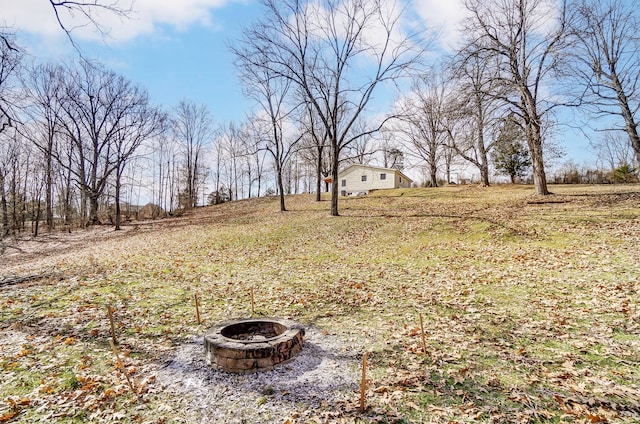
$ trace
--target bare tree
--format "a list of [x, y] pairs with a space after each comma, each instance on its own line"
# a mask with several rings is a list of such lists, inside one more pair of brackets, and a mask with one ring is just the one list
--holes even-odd
[[305, 101], [304, 106], [306, 112], [301, 121], [304, 127], [302, 140], [299, 152], [302, 159], [306, 162], [312, 164], [315, 171], [315, 199], [317, 202], [321, 201], [322, 182], [325, 181], [325, 191], [329, 191], [328, 184], [325, 179], [331, 175], [331, 159], [332, 155], [330, 151], [329, 138], [329, 134], [309, 101]]
[[[100, 14], [105, 12], [119, 17], [123, 19], [128, 17], [132, 12], [132, 8], [120, 6], [120, 0], [111, 0], [103, 1], [99, 0], [83, 1], [61, 1], [49, 0], [56, 19], [60, 27], [65, 33], [76, 50], [80, 51], [71, 33], [79, 27], [93, 26], [96, 31], [103, 35], [107, 35], [110, 30], [100, 23]], [[80, 16], [80, 20], [76, 19]]]
[[353, 127], [353, 132], [357, 134], [361, 134], [363, 135], [353, 140], [349, 145], [345, 147], [343, 157], [339, 163], [353, 164], [351, 163], [363, 164], [367, 164], [371, 161], [375, 151], [375, 147], [373, 141], [373, 134], [365, 130], [371, 125], [362, 118], [361, 116]]
[[119, 171], [139, 145], [126, 137], [132, 136], [134, 140], [137, 134], [131, 129], [135, 127], [132, 120], [140, 104], [146, 106], [146, 93], [122, 77], [97, 65], [82, 61], [80, 65], [68, 70], [64, 83], [64, 95], [60, 120], [61, 130], [73, 146], [71, 163], [67, 163], [62, 156], [57, 158], [61, 166], [68, 167], [89, 203], [88, 225], [100, 224], [98, 213], [99, 202], [104, 194], [112, 174]]
[[184, 185], [181, 202], [183, 207], [190, 208], [197, 206], [199, 192], [202, 188], [203, 181], [206, 174], [206, 169], [203, 162], [204, 151], [211, 143], [215, 135], [212, 117], [206, 105], [198, 105], [191, 101], [184, 100], [176, 107], [173, 125], [174, 138], [180, 143], [182, 151], [182, 168], [184, 176]]
[[[262, 113], [254, 118], [254, 123], [260, 116], [262, 137], [259, 147], [269, 152], [273, 162], [276, 174], [276, 179], [280, 200], [280, 211], [286, 211], [283, 177], [284, 170], [295, 151], [297, 144], [303, 139], [302, 135], [292, 135], [287, 130], [288, 123], [290, 129], [296, 110], [301, 108], [290, 94], [293, 84], [292, 80], [281, 75], [271, 68], [254, 66], [255, 57], [248, 58], [236, 51], [237, 57], [236, 65], [240, 71], [240, 75], [246, 96], [254, 100], [259, 106]], [[257, 60], [263, 63], [267, 63], [269, 59], [265, 56]]]
[[[246, 158], [249, 153], [247, 149], [246, 129], [232, 121], [224, 126], [220, 131], [220, 135], [216, 141], [216, 153], [217, 159], [216, 170], [217, 180], [226, 177], [226, 192], [224, 195], [224, 201], [238, 200], [244, 197], [244, 177], [247, 175], [246, 170]], [[214, 203], [220, 199], [223, 193], [218, 193]], [[221, 191], [219, 181], [216, 182], [217, 191]], [[252, 129], [253, 134], [255, 135], [255, 129]]]
[[30, 201], [29, 192], [33, 182], [41, 178], [36, 169], [38, 160], [32, 151], [32, 145], [18, 132], [13, 128], [0, 134], [0, 204], [2, 231], [0, 238], [10, 235], [16, 235], [24, 230]]
[[[49, 0], [49, 3], [59, 26], [64, 31], [71, 43], [77, 51], [80, 51], [71, 33], [79, 27], [92, 26], [98, 32], [103, 35], [107, 35], [110, 30], [100, 23], [100, 14], [105, 13], [111, 14], [119, 17], [123, 19], [128, 18], [131, 14], [133, 10], [129, 7], [124, 7], [120, 6], [120, 0], [111, 0], [103, 1], [99, 0], [83, 1], [69, 1], [65, 0], [61, 1]], [[11, 34], [6, 31], [0, 30], [0, 43], [12, 50], [18, 50], [18, 49]]]
[[122, 183], [122, 177], [126, 167], [135, 155], [142, 143], [160, 135], [165, 130], [166, 116], [159, 108], [151, 105], [146, 91], [137, 86], [125, 87], [120, 97], [120, 102], [117, 106], [121, 114], [118, 124], [119, 128], [115, 135], [114, 145], [115, 153], [115, 229], [120, 231], [121, 221], [121, 203], [120, 199]]
[[489, 186], [490, 182], [489, 159], [489, 154], [495, 142], [496, 125], [499, 119], [501, 109], [505, 108], [505, 103], [501, 99], [501, 93], [503, 89], [493, 74], [493, 58], [481, 56], [478, 51], [473, 54], [467, 54], [463, 51], [456, 56], [448, 67], [455, 80], [457, 88], [453, 97], [450, 102], [445, 127], [449, 135], [450, 145], [460, 156], [478, 168], [482, 186]]
[[16, 93], [15, 86], [17, 81], [16, 76], [22, 57], [22, 51], [14, 44], [14, 35], [0, 28], [0, 134], [7, 128], [13, 125], [15, 118], [15, 97]]
[[613, 170], [626, 164], [633, 165], [638, 169], [640, 166], [637, 157], [627, 138], [621, 132], [607, 131], [601, 139], [591, 141], [590, 144], [594, 150], [600, 163], [607, 167], [606, 170]]
[[215, 162], [215, 166], [212, 171], [214, 180], [214, 191], [212, 195], [210, 195], [211, 199], [209, 203], [216, 205], [226, 201], [226, 196], [223, 189], [223, 171], [224, 149], [222, 141], [224, 134], [224, 130], [218, 131], [219, 136], [214, 141], [213, 153]]
[[405, 154], [400, 143], [395, 140], [394, 133], [391, 129], [387, 128], [381, 131], [377, 150], [382, 154], [382, 166], [386, 168], [391, 168], [403, 171], [405, 166]]
[[638, 132], [640, 101], [640, 39], [637, 35], [637, 30], [640, 25], [640, 16], [635, 3], [618, 0], [576, 0], [573, 6], [577, 11], [577, 18], [574, 22], [575, 47], [572, 52], [573, 73], [583, 90], [583, 104], [597, 117], [613, 117], [623, 124], [614, 128], [626, 132], [637, 161], [640, 162], [640, 136]]
[[526, 137], [533, 165], [533, 177], [537, 195], [549, 194], [544, 166], [543, 149], [543, 129], [545, 116], [561, 103], [550, 94], [550, 88], [566, 57], [562, 53], [567, 41], [567, 13], [565, 0], [557, 2], [550, 0], [464, 0], [465, 5], [472, 16], [465, 21], [464, 30], [470, 40], [466, 48], [467, 55], [479, 55], [494, 59], [496, 65], [493, 71], [495, 81], [506, 90], [507, 95], [497, 94], [511, 105], [512, 110], [524, 124]]
[[338, 216], [338, 166], [342, 150], [360, 137], [379, 131], [383, 123], [376, 123], [361, 133], [354, 132], [353, 128], [359, 117], [365, 113], [375, 91], [382, 84], [404, 76], [411, 67], [419, 62], [423, 53], [420, 42], [411, 36], [402, 33], [398, 3], [378, 0], [365, 1], [359, 0], [349, 1], [327, 0], [316, 1], [296, 0], [260, 0], [266, 9], [263, 18], [246, 30], [240, 44], [234, 50], [237, 56], [254, 67], [267, 68], [273, 73], [289, 80], [295, 85], [303, 100], [309, 102], [325, 130], [332, 153], [332, 178], [331, 215]]
[[399, 102], [397, 114], [399, 118], [398, 122], [393, 127], [396, 133], [400, 135], [407, 146], [407, 154], [425, 163], [428, 171], [428, 186], [438, 187], [437, 175], [439, 163], [443, 157], [443, 151], [447, 146], [447, 133], [443, 124], [446, 112], [446, 91], [445, 84], [440, 81], [433, 75], [428, 75], [423, 78], [416, 80], [410, 93]]
[[[266, 156], [270, 153], [260, 147], [263, 137], [263, 132], [261, 128], [261, 121], [256, 115], [248, 118], [240, 130], [241, 143], [244, 147], [245, 154], [244, 159], [245, 162], [244, 167], [247, 173], [249, 190], [248, 191], [248, 197], [258, 197], [261, 195], [266, 163]], [[256, 190], [254, 192], [254, 185]]]
[[27, 110], [32, 120], [32, 125], [28, 126], [23, 132], [43, 154], [45, 178], [45, 217], [47, 229], [51, 231], [54, 225], [53, 220], [54, 196], [53, 190], [54, 186], [54, 175], [55, 157], [59, 132], [59, 122], [62, 111], [64, 69], [58, 65], [50, 64], [42, 64], [34, 67], [29, 73], [27, 85], [28, 106]]
[[[13, 137], [9, 134], [12, 131], [5, 131], [0, 133], [0, 229], [0, 243], [2, 239], [10, 235], [12, 231], [12, 227], [10, 224], [10, 199], [9, 199], [15, 179], [12, 175], [17, 167], [19, 148]], [[0, 247], [4, 246], [0, 244]]]

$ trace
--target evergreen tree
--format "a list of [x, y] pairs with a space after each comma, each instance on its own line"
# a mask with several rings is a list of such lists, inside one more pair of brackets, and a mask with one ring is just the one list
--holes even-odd
[[505, 119], [492, 152], [492, 158], [497, 175], [509, 175], [511, 183], [515, 183], [517, 178], [522, 178], [530, 170], [532, 163], [528, 149], [523, 141], [524, 137], [524, 131], [512, 114]]

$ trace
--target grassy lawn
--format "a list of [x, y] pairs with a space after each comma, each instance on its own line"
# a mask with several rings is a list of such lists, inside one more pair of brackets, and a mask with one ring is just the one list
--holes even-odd
[[[481, 188], [471, 186], [383, 191], [340, 201], [341, 217], [330, 217], [328, 201], [314, 202], [311, 195], [289, 196], [286, 213], [279, 213], [277, 199], [258, 199], [199, 209], [178, 220], [140, 225], [123, 236], [50, 258], [62, 276], [0, 287], [0, 422], [74, 422], [118, 420], [124, 422], [178, 422], [183, 404], [157, 388], [154, 373], [159, 359], [170, 355], [183, 341], [203, 333], [212, 323], [251, 315], [250, 290], [254, 291], [257, 315], [289, 317], [349, 341], [359, 355], [366, 352], [369, 359], [366, 413], [344, 404], [343, 399], [359, 400], [359, 392], [349, 392], [340, 400], [306, 412], [305, 421], [291, 417], [289, 422], [578, 422], [640, 422], [640, 187], [551, 186], [554, 196], [534, 197], [532, 187], [508, 186]], [[106, 306], [113, 305], [119, 353], [139, 395], [133, 394], [111, 348]], [[193, 297], [200, 295], [204, 324], [196, 325]], [[423, 350], [418, 316], [423, 316], [427, 354]], [[22, 271], [37, 269], [39, 262], [30, 259]], [[296, 405], [302, 414], [308, 406]]]

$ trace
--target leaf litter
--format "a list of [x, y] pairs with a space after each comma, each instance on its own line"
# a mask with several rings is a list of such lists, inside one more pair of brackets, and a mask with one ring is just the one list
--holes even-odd
[[[81, 243], [81, 231], [67, 244], [56, 235], [58, 246], [17, 241], [3, 261], [3, 277], [40, 274], [43, 278], [0, 287], [0, 343], [0, 422], [90, 421], [107, 422], [542, 422], [564, 420], [583, 423], [640, 421], [640, 334], [639, 281], [640, 197], [636, 186], [615, 187], [555, 187], [554, 203], [531, 202], [530, 191], [514, 188], [481, 189], [468, 187], [391, 192], [343, 201], [341, 219], [327, 218], [323, 203], [314, 203], [309, 195], [290, 198], [291, 211], [280, 215], [272, 198], [246, 201], [197, 210], [182, 218], [131, 225], [122, 234], [88, 232], [89, 244]], [[208, 324], [251, 314], [247, 294], [255, 289], [258, 316], [287, 316], [308, 325], [307, 346], [296, 360], [273, 371], [249, 376], [228, 375], [208, 368], [203, 359], [202, 336]], [[370, 358], [365, 413], [358, 412], [359, 362], [365, 350]], [[111, 350], [107, 304], [113, 307], [121, 366]], [[205, 325], [196, 326], [192, 300], [195, 293], [201, 294]], [[426, 354], [417, 315], [424, 315]]]

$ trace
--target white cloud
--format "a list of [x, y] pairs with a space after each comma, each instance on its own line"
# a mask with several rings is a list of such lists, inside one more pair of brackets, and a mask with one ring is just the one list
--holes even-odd
[[467, 12], [463, 5], [461, 0], [413, 0], [414, 6], [417, 13], [425, 22], [430, 28], [434, 28], [440, 30], [440, 35], [439, 40], [442, 48], [448, 49], [453, 49], [460, 41], [462, 35], [459, 30], [460, 24]]
[[[114, 41], [125, 41], [133, 39], [141, 35], [153, 33], [162, 25], [167, 25], [182, 31], [193, 25], [211, 26], [211, 10], [225, 6], [233, 0], [120, 0], [119, 5], [123, 8], [132, 7], [133, 12], [129, 19], [123, 18], [107, 12], [96, 9], [94, 15], [95, 19], [108, 31], [110, 39]], [[56, 18], [51, 6], [46, 0], [12, 0], [3, 2], [2, 20], [0, 25], [12, 28], [45, 38], [62, 38], [64, 34], [57, 24]], [[68, 28], [74, 28], [73, 33], [75, 37], [82, 39], [96, 39], [101, 37], [80, 13], [71, 14], [60, 8], [60, 17]], [[105, 0], [102, 4], [110, 4], [110, 1]]]

